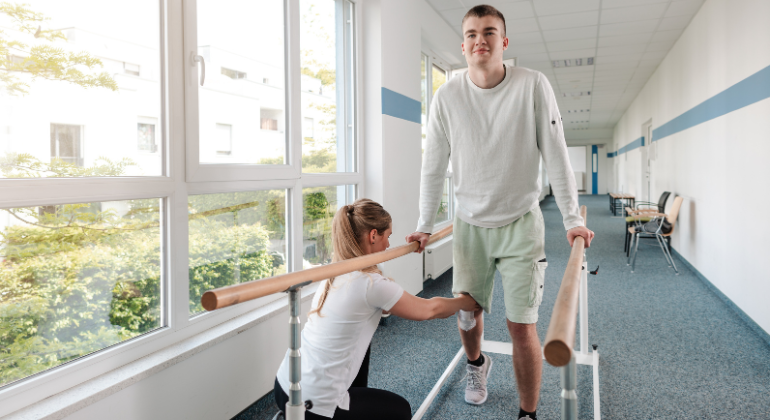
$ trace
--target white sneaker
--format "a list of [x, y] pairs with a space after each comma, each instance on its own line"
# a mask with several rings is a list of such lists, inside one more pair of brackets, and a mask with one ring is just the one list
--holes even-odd
[[487, 380], [491, 371], [492, 359], [487, 355], [482, 353], [485, 360], [482, 366], [477, 367], [470, 364], [466, 364], [467, 373], [466, 374], [467, 381], [465, 393], [465, 401], [470, 404], [477, 405], [483, 404], [487, 399]]

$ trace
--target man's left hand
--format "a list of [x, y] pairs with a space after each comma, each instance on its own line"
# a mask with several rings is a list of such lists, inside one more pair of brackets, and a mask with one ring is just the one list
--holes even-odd
[[583, 226], [578, 226], [567, 231], [567, 237], [570, 247], [572, 247], [576, 237], [581, 236], [585, 239], [585, 248], [589, 248], [592, 240], [594, 236], [594, 232]]

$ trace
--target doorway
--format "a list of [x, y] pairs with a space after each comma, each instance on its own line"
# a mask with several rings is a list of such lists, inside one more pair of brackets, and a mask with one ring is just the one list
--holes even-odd
[[639, 201], [651, 202], [650, 198], [651, 188], [651, 156], [650, 152], [652, 140], [652, 120], [650, 119], [642, 125], [642, 135], [641, 160], [641, 196]]
[[578, 193], [586, 193], [586, 165], [587, 157], [586, 146], [572, 146], [568, 148], [568, 154], [570, 162], [576, 182]]

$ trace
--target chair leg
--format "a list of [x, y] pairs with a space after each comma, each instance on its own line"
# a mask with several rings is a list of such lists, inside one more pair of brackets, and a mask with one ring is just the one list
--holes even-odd
[[656, 235], [656, 239], [659, 245], [660, 246], [669, 267], [671, 267], [672, 263], [667, 252], [666, 251], [666, 246], [664, 243], [665, 241], [658, 235]]
[[635, 239], [635, 235], [631, 233], [631, 237], [629, 239], [629, 243], [627, 255], [627, 266], [630, 266], [631, 264], [631, 253], [630, 251], [634, 244]]
[[629, 236], [628, 227], [626, 227], [624, 243], [624, 252], [627, 253], [629, 241]]
[[633, 255], [632, 268], [631, 273], [634, 273], [635, 267], [635, 263], [638, 250], [638, 246], [640, 237], [640, 233], [637, 233], [636, 236], [636, 241]]
[[673, 257], [669, 251], [667, 250], [669, 249], [664, 248], [664, 250], [667, 254], [670, 261], [671, 261], [672, 267], [678, 277], [679, 274], [678, 270], [674, 262]]

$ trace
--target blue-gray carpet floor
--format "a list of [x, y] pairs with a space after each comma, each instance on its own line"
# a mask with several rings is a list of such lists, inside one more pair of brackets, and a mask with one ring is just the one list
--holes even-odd
[[[586, 255], [590, 269], [601, 266], [598, 276], [589, 276], [589, 323], [590, 343], [599, 345], [601, 413], [604, 419], [770, 419], [770, 346], [680, 261], [676, 260], [681, 275], [677, 276], [668, 266], [656, 241], [641, 241], [635, 273], [627, 266], [623, 247], [625, 219], [610, 217], [607, 196], [580, 196], [580, 203], [588, 206], [588, 225], [597, 235]], [[418, 322], [391, 317], [376, 333], [373, 339], [369, 386], [393, 391], [405, 397], [415, 412], [461, 346], [455, 318]], [[518, 396], [510, 357], [493, 354], [494, 364], [489, 380], [489, 399], [480, 407], [464, 403], [464, 365], [458, 365], [424, 418], [429, 419], [514, 419], [518, 412]], [[570, 251], [565, 236], [560, 213], [553, 199], [549, 197], [541, 204], [546, 223], [546, 251], [549, 264], [538, 326], [541, 342], [545, 336], [555, 299]], [[544, 362], [538, 419], [558, 419], [560, 415], [559, 370]], [[498, 279], [494, 294], [493, 312], [485, 318], [485, 339], [510, 342], [505, 323], [503, 295]], [[592, 372], [589, 366], [578, 366], [579, 419], [593, 419]], [[270, 419], [276, 411], [271, 392], [237, 415], [234, 420]], [[452, 270], [437, 279], [426, 282], [422, 297], [451, 296]]]

